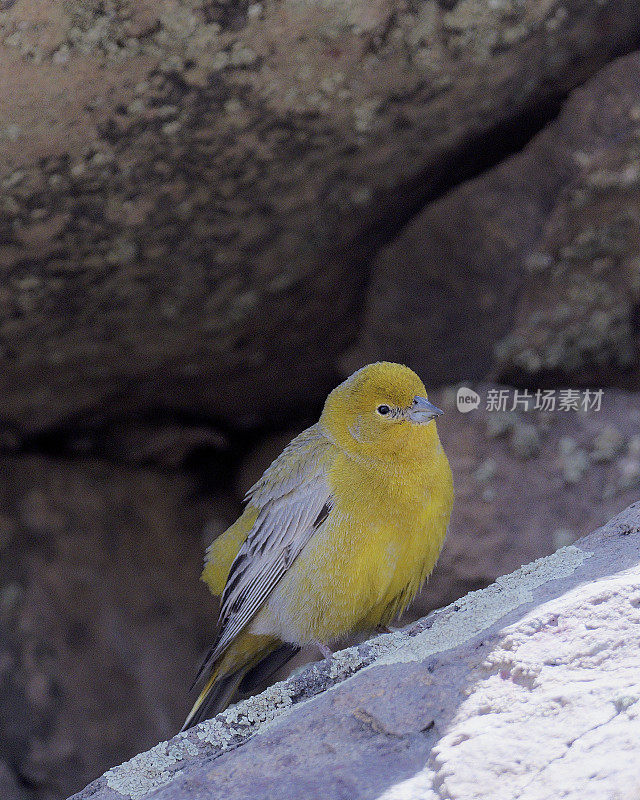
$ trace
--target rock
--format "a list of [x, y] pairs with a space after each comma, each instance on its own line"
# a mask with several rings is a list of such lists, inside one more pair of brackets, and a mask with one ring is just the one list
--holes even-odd
[[[531, 277], [522, 291], [514, 330], [496, 348], [498, 373], [508, 382], [548, 385], [562, 383], [584, 386], [625, 385], [637, 386], [639, 382], [640, 351], [637, 324], [637, 311], [640, 300], [640, 129], [638, 125], [635, 137], [584, 159], [584, 166], [579, 176], [561, 193], [537, 247], [547, 260], [545, 268]], [[640, 78], [640, 62], [638, 58], [634, 75]]]
[[[215, 622], [215, 603], [198, 579], [202, 561], [201, 526], [215, 506], [195, 498], [196, 481], [187, 477], [81, 459], [75, 462], [35, 456], [2, 457], [0, 496], [0, 590], [0, 739], [3, 755], [28, 791], [27, 799], [64, 797], [110, 766], [169, 735], [181, 724], [191, 700], [187, 690], [196, 664], [211, 637]], [[0, 770], [0, 798], [15, 798], [4, 785], [8, 779]]]
[[613, 426], [606, 426], [602, 430], [595, 438], [593, 442], [593, 450], [590, 455], [592, 462], [603, 462], [610, 461], [618, 455], [624, 445], [625, 437], [617, 427]]
[[140, 463], [145, 463], [164, 468], [175, 469], [182, 466], [197, 453], [207, 451], [222, 453], [228, 448], [228, 443], [224, 436], [210, 426], [182, 423], [163, 423], [128, 420], [119, 424], [113, 423], [94, 445], [102, 454], [115, 460], [120, 459]]
[[5, 800], [27, 800], [27, 794], [20, 786], [17, 778], [11, 769], [2, 761], [0, 761], [0, 796]]
[[[503, 380], [538, 387], [551, 370], [542, 363], [556, 357], [565, 363], [552, 377], [583, 385], [621, 384], [620, 370], [630, 368], [636, 353], [633, 312], [640, 290], [635, 250], [636, 236], [633, 218], [635, 161], [633, 139], [616, 154], [619, 144], [640, 132], [640, 53], [616, 60], [569, 96], [558, 118], [533, 138], [521, 152], [469, 182], [459, 185], [438, 201], [427, 205], [374, 260], [361, 334], [343, 362], [345, 373], [379, 357], [407, 362], [430, 384], [483, 378], [497, 366], [494, 351], [498, 346], [497, 371]], [[592, 244], [583, 244], [571, 259], [557, 255], [591, 231]], [[589, 185], [604, 170], [609, 185], [599, 190]], [[584, 294], [588, 301], [575, 294], [581, 285]], [[606, 244], [618, 229], [617, 241]]]
[[[511, 410], [516, 390], [493, 384], [470, 384], [480, 394], [480, 408], [464, 415], [456, 410], [455, 393], [446, 390], [429, 395], [445, 412], [438, 420], [439, 435], [452, 466], [456, 496], [449, 532], [437, 567], [405, 618], [409, 621], [451, 601], [542, 555], [552, 553], [559, 544], [553, 532], [563, 528], [577, 538], [581, 531], [595, 528], [610, 518], [622, 506], [633, 502], [640, 490], [640, 457], [633, 443], [640, 434], [640, 396], [613, 389], [604, 391], [600, 411], [556, 411]], [[609, 461], [591, 457], [594, 441], [611, 436], [614, 427], [624, 438], [616, 443], [617, 453]], [[487, 411], [490, 396], [502, 389], [507, 392], [507, 411]], [[526, 440], [514, 446], [514, 436], [523, 436]]]
[[337, 653], [330, 663], [318, 663], [296, 676], [108, 772], [76, 796], [73, 800], [181, 800], [268, 798], [394, 798], [404, 797], [500, 800], [516, 793], [524, 800], [636, 797], [640, 773], [635, 755], [640, 734], [640, 700], [637, 677], [640, 642], [640, 503], [636, 503], [591, 535], [525, 567], [398, 632]]
[[541, 438], [537, 428], [533, 425], [524, 423], [517, 426], [514, 430], [511, 439], [511, 448], [523, 459], [528, 459], [537, 455], [541, 447]]
[[[216, 420], [231, 429], [286, 423], [296, 410], [315, 406], [336, 381], [335, 363], [356, 338], [370, 258], [419, 205], [482, 164], [474, 154], [504, 138], [536, 109], [548, 109], [615, 55], [635, 45], [640, 13], [636, 0], [616, 0], [594, 5], [568, 0], [560, 10], [535, 0], [504, 4], [467, 0], [447, 10], [430, 0], [414, 11], [399, 0], [332, 0], [321, 5], [290, 0], [248, 14], [249, 3], [112, 3], [48, 0], [44, 12], [34, 0], [22, 0], [1, 13], [0, 107], [10, 109], [12, 135], [0, 139], [1, 206], [14, 209], [0, 218], [4, 278], [0, 318], [0, 387], [3, 419], [31, 435], [61, 427], [103, 408], [115, 418], [150, 407]], [[507, 330], [488, 285], [509, 272], [486, 261], [486, 293], [479, 294], [487, 341]], [[429, 348], [444, 365], [434, 339]], [[25, 287], [22, 278], [39, 280]]]

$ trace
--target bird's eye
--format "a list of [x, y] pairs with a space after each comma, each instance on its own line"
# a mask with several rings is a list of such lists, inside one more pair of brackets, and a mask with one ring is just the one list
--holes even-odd
[[379, 405], [377, 408], [377, 412], [381, 415], [386, 415], [390, 413], [390, 409], [389, 406], [382, 404], [384, 405]]

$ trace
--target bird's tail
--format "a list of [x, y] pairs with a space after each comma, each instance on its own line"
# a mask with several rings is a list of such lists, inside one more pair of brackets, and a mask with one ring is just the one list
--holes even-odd
[[231, 702], [242, 680], [249, 669], [250, 664], [240, 669], [227, 675], [218, 677], [218, 669], [214, 672], [205, 685], [182, 726], [181, 731], [184, 731], [204, 720], [213, 717], [225, 709]]
[[270, 637], [246, 637], [245, 641], [239, 640], [230, 647], [233, 652], [227, 652], [213, 666], [213, 670], [181, 729], [184, 731], [202, 721], [210, 718], [225, 710], [232, 701], [245, 697], [262, 687], [275, 671], [282, 666], [299, 651], [298, 647], [281, 643]]

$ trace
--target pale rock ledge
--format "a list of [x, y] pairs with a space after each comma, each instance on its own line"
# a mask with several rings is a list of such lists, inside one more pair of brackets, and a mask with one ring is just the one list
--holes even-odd
[[640, 788], [640, 501], [576, 544], [529, 564], [405, 629], [337, 653], [332, 662], [311, 665], [300, 674], [110, 771], [76, 795], [73, 800], [150, 800], [277, 800], [516, 800], [639, 800]]

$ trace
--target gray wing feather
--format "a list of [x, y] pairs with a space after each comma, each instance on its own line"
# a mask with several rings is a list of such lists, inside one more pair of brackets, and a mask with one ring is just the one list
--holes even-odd
[[326, 517], [332, 505], [331, 491], [327, 479], [328, 457], [333, 446], [316, 425], [306, 430], [289, 445], [247, 494], [247, 500], [259, 509], [257, 519], [232, 564], [221, 600], [219, 637], [207, 661], [208, 665], [218, 657], [251, 619]]

